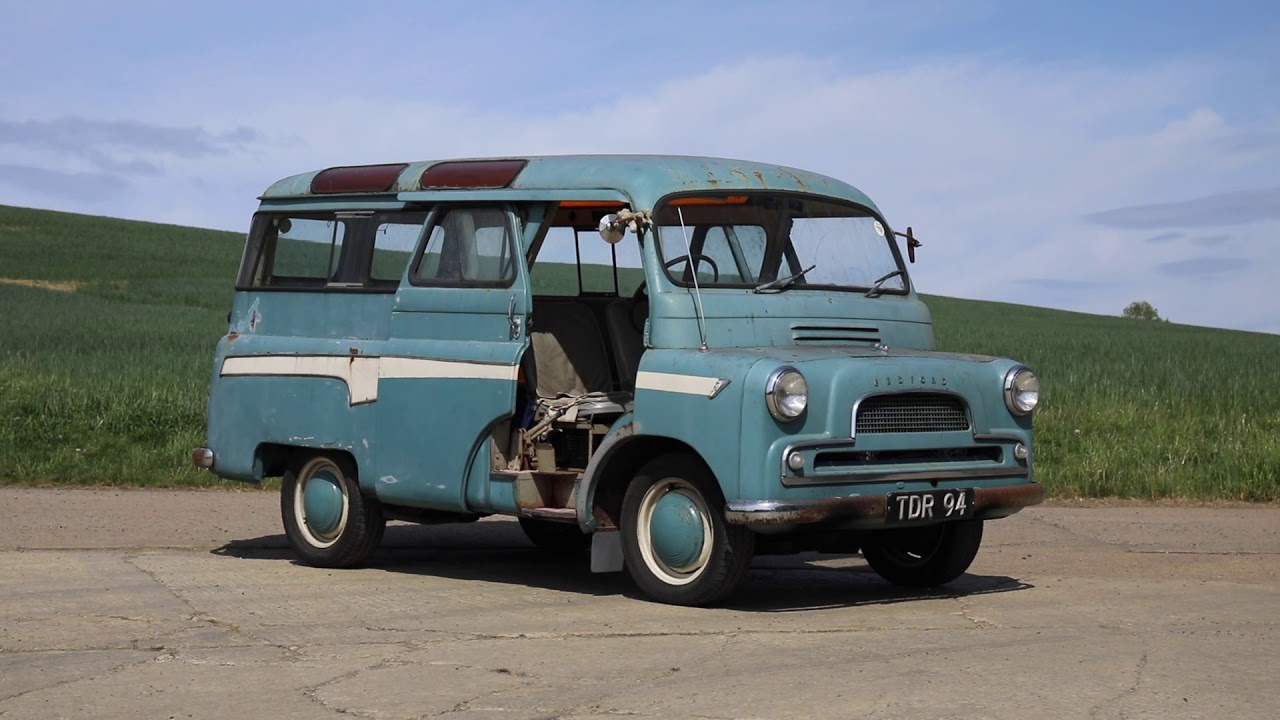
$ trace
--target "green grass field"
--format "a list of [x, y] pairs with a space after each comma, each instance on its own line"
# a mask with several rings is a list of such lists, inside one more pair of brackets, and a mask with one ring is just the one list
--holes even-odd
[[[190, 466], [189, 451], [204, 442], [204, 411], [214, 345], [223, 332], [242, 241], [238, 234], [0, 206], [0, 484], [64, 484], [165, 486], [219, 485], [221, 481]], [[1280, 336], [1226, 331], [1064, 312], [1023, 306], [929, 297], [942, 349], [1004, 355], [1024, 360], [1040, 373], [1046, 390], [1037, 419], [1037, 474], [1055, 496], [1280, 500], [1280, 386], [1275, 382]]]

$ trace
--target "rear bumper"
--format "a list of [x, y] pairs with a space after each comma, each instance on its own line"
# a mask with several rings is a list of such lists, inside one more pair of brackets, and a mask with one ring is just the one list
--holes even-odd
[[[788, 501], [732, 501], [727, 503], [725, 516], [728, 523], [757, 526], [797, 525], [832, 522], [858, 522], [869, 525], [882, 523], [886, 515], [886, 498], [883, 494], [862, 496]], [[975, 519], [995, 519], [1013, 514], [1025, 507], [1038, 504], [1044, 500], [1045, 488], [1037, 482], [993, 488], [978, 488], [974, 490]]]

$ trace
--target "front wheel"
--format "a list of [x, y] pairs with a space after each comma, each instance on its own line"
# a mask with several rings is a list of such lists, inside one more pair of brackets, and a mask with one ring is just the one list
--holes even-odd
[[281, 509], [283, 522], [289, 542], [304, 563], [318, 567], [349, 567], [363, 562], [380, 543], [385, 527], [385, 518], [376, 499], [363, 496], [356, 481], [344, 462], [326, 455], [313, 455], [286, 473], [281, 488]]
[[643, 466], [626, 491], [622, 511], [623, 550], [625, 566], [636, 585], [650, 598], [663, 603], [694, 606], [711, 604], [729, 595], [745, 575], [749, 567], [754, 548], [754, 535], [746, 528], [725, 523], [721, 497], [713, 477], [701, 462], [687, 455], [670, 455], [655, 459]]
[[931, 587], [945, 584], [959, 577], [969, 568], [980, 547], [983, 533], [983, 520], [967, 520], [922, 527], [898, 528], [873, 532], [864, 539], [862, 553], [871, 568], [884, 579], [896, 585], [915, 587]]

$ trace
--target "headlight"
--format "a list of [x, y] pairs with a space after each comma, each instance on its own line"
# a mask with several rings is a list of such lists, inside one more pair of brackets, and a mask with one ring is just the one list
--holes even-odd
[[1006, 374], [1004, 382], [1004, 395], [1006, 404], [1010, 411], [1017, 415], [1026, 415], [1032, 412], [1038, 404], [1040, 391], [1040, 383], [1034, 372], [1024, 366], [1020, 366], [1012, 369]]
[[808, 392], [807, 383], [801, 373], [794, 368], [785, 366], [774, 371], [769, 377], [766, 387], [766, 403], [771, 414], [780, 421], [790, 421], [803, 414], [807, 406]]

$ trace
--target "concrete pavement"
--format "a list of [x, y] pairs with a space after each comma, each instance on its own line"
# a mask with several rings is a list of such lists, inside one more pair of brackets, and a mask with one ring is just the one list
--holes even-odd
[[986, 543], [970, 573], [945, 591], [910, 592], [882, 583], [857, 556], [758, 557], [747, 583], [725, 608], [691, 610], [641, 601], [623, 575], [591, 575], [585, 559], [549, 559], [531, 547], [511, 520], [487, 520], [466, 526], [392, 526], [371, 567], [337, 572], [295, 565], [279, 528], [277, 496], [266, 493], [0, 489], [0, 718], [459, 718], [952, 718], [1272, 718], [1280, 716], [1280, 508], [1040, 507], [988, 525]]

